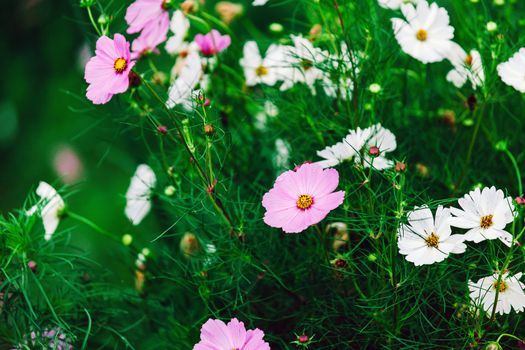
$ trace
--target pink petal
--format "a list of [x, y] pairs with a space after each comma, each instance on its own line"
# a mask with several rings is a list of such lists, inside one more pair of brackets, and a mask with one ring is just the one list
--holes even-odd
[[113, 65], [114, 63], [109, 64], [105, 61], [101, 60], [98, 56], [95, 56], [90, 59], [86, 65], [84, 79], [89, 83], [99, 82], [103, 82], [112, 77], [114, 73], [114, 69]]
[[88, 88], [87, 90], [86, 97], [95, 104], [104, 104], [108, 102], [112, 98], [113, 94], [109, 93], [109, 92], [99, 85], [91, 84]]
[[297, 198], [289, 195], [288, 193], [284, 192], [281, 186], [279, 186], [272, 189], [264, 195], [262, 203], [265, 208], [270, 211], [274, 211], [279, 210], [288, 209], [296, 207]]
[[128, 75], [124, 71], [122, 74], [118, 74], [115, 76], [109, 91], [113, 94], [123, 93], [124, 92], [128, 89], [129, 85], [129, 79]]
[[238, 349], [236, 348], [241, 349], [243, 346], [246, 340], [246, 333], [247, 333], [243, 322], [239, 322], [236, 318], [233, 318], [227, 325], [228, 328], [233, 341], [233, 348]]
[[114, 46], [115, 52], [118, 57], [116, 58], [123, 58], [127, 60], [125, 61], [129, 61], [130, 55], [130, 46], [129, 42], [126, 41], [125, 37], [120, 34], [115, 34], [114, 37]]
[[337, 187], [339, 183], [339, 175], [337, 169], [328, 168], [330, 169], [325, 169], [322, 173], [322, 175], [317, 177], [317, 182], [310, 184], [313, 195], [318, 196], [322, 196], [330, 193], [334, 191]]
[[233, 348], [231, 335], [229, 329], [223, 321], [219, 320], [210, 319], [201, 327], [201, 342], [205, 344], [212, 344], [219, 349], [229, 349]]
[[258, 329], [254, 329], [256, 330], [248, 330], [246, 338], [246, 342], [242, 350], [270, 350], [270, 347], [268, 343], [263, 340], [264, 334], [264, 332]]
[[304, 210], [296, 209], [296, 213], [294, 217], [290, 221], [286, 223], [282, 226], [283, 231], [287, 233], [298, 233], [303, 231], [309, 227], [308, 210]]
[[272, 227], [278, 228], [282, 228], [295, 218], [297, 215], [301, 214], [301, 210], [296, 207], [291, 208], [279, 210], [267, 211], [264, 217], [264, 222], [268, 225]]
[[163, 0], [137, 0], [127, 8], [125, 19], [129, 26], [127, 33], [131, 34], [136, 33], [142, 30], [150, 21], [154, 20], [165, 11], [161, 8]]
[[343, 191], [339, 191], [320, 197], [314, 197], [314, 202], [313, 206], [321, 210], [330, 211], [336, 208], [342, 204], [344, 200], [345, 192]]
[[118, 57], [117, 53], [116, 53], [114, 44], [113, 40], [106, 36], [102, 36], [97, 40], [96, 45], [96, 49], [95, 54], [101, 59], [109, 63], [113, 64]]

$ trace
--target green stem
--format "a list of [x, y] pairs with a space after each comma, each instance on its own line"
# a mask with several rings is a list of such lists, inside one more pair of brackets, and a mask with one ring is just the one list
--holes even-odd
[[99, 36], [102, 36], [102, 33], [95, 22], [91, 11], [91, 7], [89, 5], [87, 8], [88, 15], [93, 26]]
[[513, 166], [516, 173], [516, 175], [518, 183], [518, 195], [521, 196], [523, 195], [523, 188], [521, 174], [519, 167], [515, 158], [510, 151], [506, 148], [504, 151], [505, 153], [509, 158], [512, 163]]

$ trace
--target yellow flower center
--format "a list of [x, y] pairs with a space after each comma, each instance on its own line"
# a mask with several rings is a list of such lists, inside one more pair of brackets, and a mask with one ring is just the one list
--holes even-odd
[[268, 69], [262, 65], [258, 66], [255, 71], [256, 75], [260, 77], [264, 76], [268, 74]]
[[493, 225], [493, 215], [491, 214], [489, 215], [483, 216], [480, 220], [480, 227], [483, 229], [487, 229]]
[[428, 236], [425, 240], [427, 246], [429, 247], [438, 248], [439, 240], [439, 236], [437, 236], [433, 231], [430, 236]]
[[426, 41], [427, 39], [427, 34], [428, 34], [426, 30], [422, 29], [420, 29], [416, 34], [416, 36], [417, 40], [422, 41]]
[[499, 290], [500, 293], [504, 292], [508, 289], [508, 285], [503, 281], [495, 281], [492, 285], [492, 286], [495, 290]]
[[309, 195], [305, 194], [301, 194], [297, 200], [296, 204], [299, 209], [305, 210], [311, 207], [313, 203], [313, 197]]
[[467, 55], [464, 61], [466, 65], [471, 66], [472, 66], [473, 57], [471, 55]]
[[126, 68], [127, 67], [127, 63], [125, 59], [123, 58], [117, 58], [119, 59], [115, 60], [114, 65], [115, 72], [119, 73], [119, 74], [123, 72]]

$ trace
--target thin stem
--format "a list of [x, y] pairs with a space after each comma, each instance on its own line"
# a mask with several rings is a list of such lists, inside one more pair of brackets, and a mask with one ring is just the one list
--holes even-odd
[[91, 11], [91, 7], [89, 5], [87, 8], [88, 15], [93, 26], [99, 36], [102, 36], [102, 33], [96, 24], [96, 22], [95, 22]]
[[515, 158], [511, 152], [506, 148], [505, 148], [504, 152], [509, 158], [512, 163], [513, 166], [516, 173], [516, 175], [518, 183], [518, 194], [519, 196], [523, 195], [523, 188], [521, 174], [519, 167]]

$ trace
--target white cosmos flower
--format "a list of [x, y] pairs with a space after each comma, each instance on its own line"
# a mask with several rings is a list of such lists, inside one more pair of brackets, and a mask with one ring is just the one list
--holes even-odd
[[148, 213], [151, 208], [151, 192], [156, 184], [156, 176], [152, 169], [147, 164], [140, 164], [137, 168], [132, 178], [126, 194], [126, 202], [125, 213], [126, 215], [133, 225], [138, 225]]
[[301, 36], [291, 35], [294, 46], [283, 46], [284, 62], [285, 66], [281, 68], [281, 76], [284, 81], [280, 89], [283, 91], [289, 89], [296, 83], [304, 83], [311, 88], [312, 92], [315, 93], [314, 85], [317, 80], [322, 79], [324, 72], [315, 66], [323, 62], [329, 55], [324, 51], [315, 47], [309, 40]]
[[365, 168], [372, 167], [378, 170], [382, 170], [390, 168], [394, 165], [393, 161], [385, 158], [384, 154], [394, 151], [397, 147], [396, 137], [391, 131], [383, 127], [379, 123], [368, 128], [368, 132], [360, 135], [355, 135], [355, 143], [362, 142], [364, 137], [368, 137], [367, 138], [361, 153], [361, 157], [356, 157], [355, 162], [361, 162]]
[[451, 253], [459, 254], [465, 252], [466, 246], [463, 242], [463, 235], [451, 235], [450, 218], [450, 210], [441, 206], [437, 208], [435, 220], [430, 209], [426, 206], [415, 207], [414, 210], [408, 213], [408, 224], [402, 224], [398, 231], [398, 246], [400, 254], [405, 255], [407, 261], [413, 262], [417, 266], [431, 264], [445, 260]]
[[200, 81], [203, 72], [202, 67], [201, 59], [197, 51], [190, 51], [184, 59], [182, 68], [180, 70], [177, 77], [168, 90], [168, 99], [166, 104], [169, 109], [179, 104], [183, 104], [186, 109], [191, 110], [192, 105], [191, 100], [192, 92]]
[[467, 54], [457, 43], [452, 43], [451, 49], [447, 56], [448, 59], [454, 67], [447, 75], [447, 81], [453, 83], [456, 87], [461, 88], [467, 80], [470, 80], [473, 90], [483, 85], [485, 78], [480, 53], [476, 50], [472, 50]]
[[495, 303], [497, 290], [499, 289], [498, 297], [496, 307], [496, 313], [503, 315], [511, 312], [512, 308], [517, 312], [525, 311], [525, 284], [520, 281], [523, 273], [518, 273], [513, 276], [509, 276], [508, 272], [502, 274], [501, 278], [498, 283], [499, 275], [496, 273], [491, 276], [484, 277], [480, 279], [475, 283], [469, 280], [470, 299], [476, 305], [480, 305], [490, 318]]
[[38, 210], [40, 210], [45, 232], [44, 240], [50, 240], [57, 228], [60, 221], [60, 218], [65, 208], [65, 204], [62, 198], [52, 186], [42, 180], [36, 190], [37, 195], [42, 199], [25, 213], [29, 216], [33, 215]]
[[370, 135], [370, 128], [361, 129], [359, 127], [355, 130], [350, 130], [350, 133], [341, 141], [332, 146], [329, 146], [322, 150], [317, 152], [318, 156], [325, 159], [315, 163], [318, 164], [322, 167], [325, 168], [336, 166], [344, 161], [352, 160], [360, 152]]
[[443, 60], [450, 49], [453, 37], [454, 28], [449, 25], [449, 17], [447, 11], [433, 2], [430, 6], [426, 0], [422, 0], [417, 3], [417, 8], [410, 4], [405, 4], [401, 5], [401, 10], [406, 20], [395, 18], [392, 19], [393, 28], [397, 40], [404, 52], [424, 63], [437, 62]]
[[378, 2], [381, 7], [395, 10], [399, 9], [402, 4], [417, 4], [418, 0], [378, 0]]
[[451, 213], [455, 216], [451, 220], [451, 225], [458, 228], [469, 229], [465, 234], [465, 240], [477, 243], [486, 240], [499, 239], [507, 246], [511, 247], [513, 238], [510, 233], [504, 230], [505, 226], [513, 221], [515, 214], [511, 196], [505, 198], [502, 190], [497, 190], [494, 186], [490, 188], [486, 187], [481, 191], [477, 188], [458, 200], [461, 209], [451, 208]]
[[498, 74], [504, 83], [512, 87], [521, 93], [525, 93], [525, 48], [522, 48], [512, 56], [507, 62], [501, 63], [497, 66]]
[[260, 83], [267, 85], [272, 86], [278, 81], [279, 73], [279, 65], [282, 64], [282, 50], [281, 46], [274, 44], [270, 45], [264, 58], [261, 57], [258, 47], [255, 41], [249, 41], [245, 43], [243, 50], [243, 58], [240, 59], [240, 64], [243, 68], [247, 86], [254, 86]]
[[173, 34], [167, 41], [165, 47], [166, 51], [170, 54], [179, 54], [185, 47], [184, 43], [184, 39], [186, 36], [189, 29], [190, 25], [189, 21], [181, 10], [178, 10], [173, 13], [170, 23], [170, 29]]
[[[395, 135], [390, 131], [378, 124], [372, 126], [364, 129], [358, 128], [355, 130], [350, 130], [349, 134], [341, 141], [332, 146], [329, 146], [322, 150], [317, 152], [318, 156], [325, 159], [316, 163], [325, 168], [332, 167], [341, 163], [341, 162], [354, 159], [355, 163], [361, 163], [365, 168], [372, 167], [378, 170], [383, 170], [393, 166], [393, 161], [386, 159], [384, 155], [395, 150], [397, 146]], [[373, 156], [369, 155], [372, 148], [377, 153]]]

